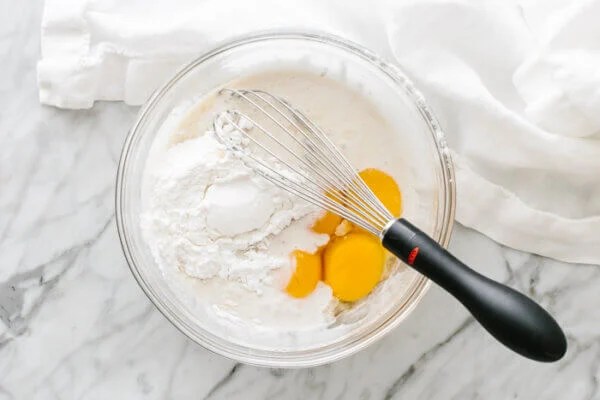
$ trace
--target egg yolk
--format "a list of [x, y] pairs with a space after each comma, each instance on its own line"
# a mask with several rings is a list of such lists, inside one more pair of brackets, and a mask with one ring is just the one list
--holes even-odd
[[399, 217], [402, 210], [402, 206], [400, 189], [392, 177], [380, 170], [372, 168], [368, 168], [359, 172], [359, 175], [365, 183], [373, 192], [377, 197], [391, 213], [394, 217]]
[[[315, 221], [312, 227], [313, 232], [330, 235], [330, 240], [316, 255], [297, 250], [292, 253], [295, 264], [295, 271], [286, 288], [286, 292], [293, 297], [300, 298], [308, 296], [315, 288], [321, 279], [331, 287], [335, 297], [342, 301], [351, 302], [356, 301], [369, 294], [381, 279], [383, 273], [386, 256], [386, 252], [378, 239], [370, 234], [334, 213], [326, 211]], [[359, 172], [360, 177], [393, 215], [399, 217], [402, 211], [402, 202], [400, 189], [392, 177], [379, 169], [369, 168]], [[336, 201], [344, 197], [343, 193], [333, 196], [325, 194]]]
[[316, 221], [312, 227], [312, 230], [317, 233], [332, 235], [342, 220], [342, 218], [336, 214], [332, 213], [328, 211], [324, 211], [326, 212]]
[[295, 270], [286, 288], [286, 292], [293, 297], [300, 298], [308, 296], [315, 288], [322, 276], [321, 254], [312, 254], [299, 250], [295, 250], [292, 254], [295, 264]]
[[376, 237], [363, 233], [350, 233], [331, 242], [326, 248], [324, 254], [324, 282], [332, 288], [334, 296], [340, 300], [350, 302], [358, 300], [370, 293], [380, 280], [382, 275], [384, 262], [384, 250]]

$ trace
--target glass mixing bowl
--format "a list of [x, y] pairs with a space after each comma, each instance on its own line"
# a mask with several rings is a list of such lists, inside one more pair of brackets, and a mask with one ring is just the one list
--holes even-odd
[[275, 343], [254, 343], [250, 332], [243, 340], [212, 329], [190, 304], [182, 299], [177, 288], [167, 282], [143, 238], [140, 223], [142, 182], [145, 165], [152, 143], [160, 129], [165, 129], [173, 110], [251, 71], [273, 68], [299, 68], [328, 74], [355, 87], [378, 106], [382, 113], [410, 144], [411, 152], [416, 153], [414, 171], [422, 193], [416, 206], [421, 212], [415, 213], [416, 223], [444, 247], [448, 243], [454, 218], [455, 194], [452, 164], [442, 131], [422, 96], [400, 70], [366, 49], [338, 37], [322, 34], [286, 32], [267, 32], [237, 39], [204, 54], [182, 69], [165, 85], [154, 93], [143, 107], [124, 144], [117, 175], [116, 212], [118, 231], [125, 256], [133, 274], [141, 287], [152, 302], [177, 328], [197, 343], [217, 353], [246, 363], [265, 366], [288, 367], [312, 366], [331, 362], [354, 353], [372, 343], [395, 327], [410, 313], [429, 287], [429, 280], [413, 271], [407, 272], [409, 280], [406, 291], [393, 297], [377, 315], [366, 322], [354, 324], [350, 330], [336, 337], [296, 348]]

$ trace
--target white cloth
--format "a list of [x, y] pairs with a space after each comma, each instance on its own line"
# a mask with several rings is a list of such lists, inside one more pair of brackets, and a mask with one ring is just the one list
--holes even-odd
[[191, 0], [46, 0], [42, 29], [42, 57], [38, 66], [40, 102], [66, 108], [90, 108], [96, 100], [119, 100], [138, 105], [180, 65], [230, 37], [258, 30], [277, 28], [316, 29], [341, 35], [367, 46], [400, 65], [424, 93], [446, 133], [455, 158], [458, 190], [457, 221], [476, 229], [505, 245], [571, 262], [600, 263], [600, 22], [600, 0], [580, 1], [551, 1], [489, 2], [450, 0], [368, 0], [302, 1], [264, 0], [255, 1]]

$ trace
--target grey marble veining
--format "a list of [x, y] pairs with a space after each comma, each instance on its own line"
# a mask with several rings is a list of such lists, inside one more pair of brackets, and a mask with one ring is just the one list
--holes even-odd
[[40, 106], [37, 100], [35, 63], [39, 56], [40, 1], [16, 1], [4, 3], [0, 15], [0, 228], [0, 399], [456, 399], [600, 399], [600, 267], [566, 264], [503, 248], [479, 234], [457, 226], [452, 243], [452, 250], [482, 271], [529, 294], [548, 307], [566, 329], [570, 348], [565, 358], [557, 364], [538, 364], [510, 353], [485, 333], [451, 297], [434, 287], [410, 317], [394, 332], [364, 351], [332, 365], [302, 370], [264, 369], [243, 365], [213, 354], [187, 340], [150, 304], [131, 276], [121, 252], [114, 221], [114, 180], [120, 148], [138, 109], [115, 103], [99, 103], [90, 111], [65, 111]]

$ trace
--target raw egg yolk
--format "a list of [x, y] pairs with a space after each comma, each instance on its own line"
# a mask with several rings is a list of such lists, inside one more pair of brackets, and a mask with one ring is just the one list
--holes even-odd
[[402, 209], [401, 195], [400, 190], [393, 178], [382, 171], [372, 168], [368, 168], [358, 173], [366, 184], [373, 192], [390, 212], [396, 217], [400, 216]]
[[324, 251], [324, 281], [332, 288], [334, 296], [340, 300], [350, 302], [358, 300], [370, 293], [381, 279], [385, 259], [384, 250], [377, 238], [368, 234], [356, 232], [348, 234], [329, 243]]
[[[351, 302], [359, 300], [369, 294], [382, 278], [386, 256], [386, 252], [378, 239], [334, 213], [326, 211], [313, 223], [312, 232], [330, 235], [330, 240], [316, 255], [297, 250], [292, 253], [295, 264], [295, 270], [286, 288], [286, 292], [293, 297], [300, 298], [308, 296], [316, 287], [320, 279], [331, 287], [335, 297], [342, 301]], [[359, 172], [360, 177], [393, 215], [399, 217], [402, 211], [402, 202], [400, 189], [392, 177], [377, 169], [369, 168]], [[343, 198], [345, 194], [339, 193], [336, 197], [328, 193], [326, 195], [336, 202]]]
[[332, 213], [328, 211], [325, 211], [324, 215], [319, 218], [312, 227], [312, 230], [317, 233], [332, 235], [342, 220], [342, 218], [336, 214]]
[[286, 292], [293, 297], [300, 298], [308, 296], [315, 289], [322, 276], [322, 271], [321, 258], [320, 254], [311, 254], [300, 250], [296, 250], [292, 253], [295, 263], [295, 270], [286, 288]]

